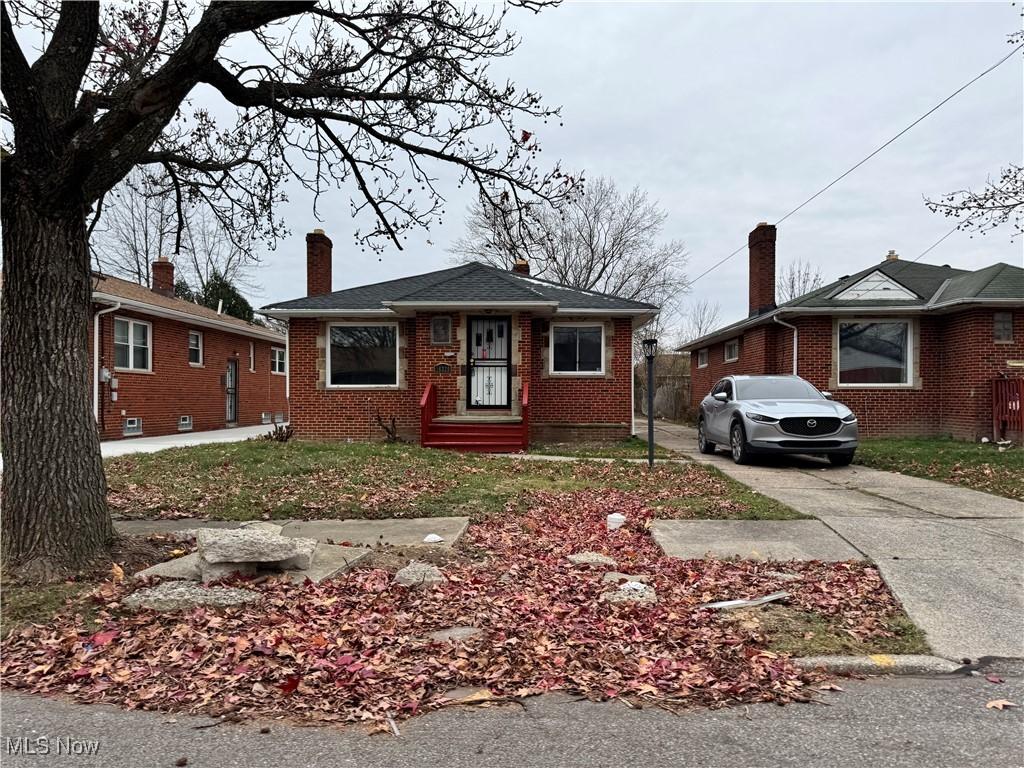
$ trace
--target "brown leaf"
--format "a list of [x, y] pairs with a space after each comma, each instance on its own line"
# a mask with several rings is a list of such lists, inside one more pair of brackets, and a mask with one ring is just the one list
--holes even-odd
[[1018, 707], [1019, 705], [1004, 699], [998, 699], [987, 702], [986, 708], [1001, 710]]

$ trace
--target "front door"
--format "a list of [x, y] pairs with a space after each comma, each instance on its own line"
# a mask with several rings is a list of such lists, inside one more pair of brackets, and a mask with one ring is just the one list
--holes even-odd
[[467, 408], [482, 408], [501, 409], [510, 407], [511, 389], [510, 361], [511, 357], [511, 323], [509, 317], [471, 317], [468, 324], [467, 353]]
[[238, 365], [237, 360], [228, 360], [225, 378], [226, 408], [226, 421], [229, 425], [237, 423], [238, 399], [237, 389], [238, 375]]

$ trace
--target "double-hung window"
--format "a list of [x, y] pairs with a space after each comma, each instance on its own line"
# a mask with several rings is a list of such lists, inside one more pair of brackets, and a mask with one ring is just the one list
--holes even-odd
[[331, 323], [328, 328], [329, 340], [327, 354], [328, 385], [332, 387], [397, 387], [399, 383], [399, 358], [398, 327], [396, 323]]
[[203, 365], [203, 336], [201, 332], [195, 331], [189, 331], [188, 338], [188, 350], [189, 364], [197, 367]]
[[116, 369], [142, 371], [151, 371], [151, 324], [145, 321], [123, 318], [114, 318], [114, 364]]
[[271, 352], [271, 372], [277, 374], [284, 375], [286, 371], [286, 357], [284, 348], [272, 347]]
[[838, 382], [840, 386], [910, 386], [913, 382], [913, 327], [909, 320], [869, 320], [863, 321], [842, 321], [838, 323], [839, 371]]
[[702, 368], [707, 367], [708, 363], [708, 348], [704, 348], [697, 351], [697, 367]]
[[740, 351], [740, 342], [738, 338], [725, 341], [724, 348], [724, 362], [734, 362], [739, 359]]
[[551, 329], [550, 370], [554, 374], [599, 375], [604, 373], [604, 324], [554, 324]]

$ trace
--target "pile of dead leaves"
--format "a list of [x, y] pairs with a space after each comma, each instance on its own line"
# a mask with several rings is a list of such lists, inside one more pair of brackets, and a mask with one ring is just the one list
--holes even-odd
[[[87, 627], [79, 616], [65, 615], [44, 626], [26, 628], [4, 640], [0, 675], [8, 686], [38, 693], [65, 693], [81, 701], [116, 703], [126, 707], [211, 714], [285, 715], [318, 722], [383, 722], [445, 705], [444, 692], [459, 686], [483, 686], [498, 696], [515, 698], [558, 689], [597, 700], [618, 697], [672, 708], [699, 705], [720, 706], [740, 702], [805, 700], [807, 677], [786, 658], [767, 651], [759, 632], [699, 606], [713, 600], [755, 596], [785, 588], [801, 608], [843, 617], [852, 629], [870, 633], [873, 622], [896, 608], [874, 569], [862, 564], [681, 561], [663, 557], [647, 532], [650, 512], [632, 491], [606, 490], [535, 494], [527, 513], [496, 515], [469, 529], [468, 544], [486, 553], [482, 561], [446, 566], [446, 583], [419, 591], [395, 585], [388, 571], [368, 567], [319, 585], [261, 584], [262, 603], [220, 612], [200, 609], [184, 614], [126, 613], [120, 604], [129, 587], [110, 583], [95, 593], [101, 624]], [[647, 577], [659, 597], [654, 605], [601, 602], [603, 567], [571, 565], [566, 555], [587, 550], [602, 552], [618, 561], [618, 571]], [[458, 642], [429, 640], [429, 632], [462, 624], [480, 628], [480, 635]], [[627, 525], [607, 532], [605, 518], [613, 510], [627, 515]]]

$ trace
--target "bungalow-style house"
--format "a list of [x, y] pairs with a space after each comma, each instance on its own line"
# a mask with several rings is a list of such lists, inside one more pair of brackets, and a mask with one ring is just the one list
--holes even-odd
[[94, 411], [101, 439], [148, 436], [282, 422], [287, 420], [285, 335], [277, 331], [174, 297], [174, 264], [162, 258], [152, 264], [152, 288], [101, 274], [93, 274], [93, 324], [90, 330]]
[[658, 314], [654, 306], [533, 278], [525, 261], [509, 272], [476, 262], [405, 278], [332, 292], [332, 241], [319, 229], [307, 235], [307, 296], [264, 307], [265, 314], [287, 320], [290, 417], [296, 435], [303, 438], [365, 440], [384, 437], [388, 430], [427, 446], [468, 450], [513, 451], [524, 449], [531, 440], [624, 438], [631, 434], [633, 406], [632, 332]]
[[749, 235], [749, 316], [679, 347], [691, 353], [692, 387], [691, 404], [695, 408], [720, 377], [731, 374], [797, 374], [849, 406], [858, 416], [862, 435], [947, 436], [971, 440], [993, 435], [993, 394], [1006, 379], [1018, 393], [1024, 372], [1024, 268], [998, 263], [974, 271], [900, 260], [892, 250], [885, 260], [778, 306], [775, 302], [776, 227], [761, 222]]

